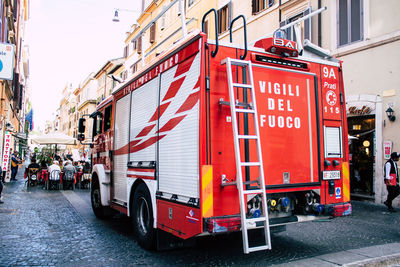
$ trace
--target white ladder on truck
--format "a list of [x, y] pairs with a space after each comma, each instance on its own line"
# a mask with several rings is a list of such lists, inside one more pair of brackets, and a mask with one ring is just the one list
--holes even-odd
[[[262, 250], [271, 249], [270, 233], [264, 175], [260, 139], [257, 110], [256, 106], [252, 67], [251, 61], [235, 59], [229, 57], [222, 60], [221, 64], [226, 64], [229, 90], [233, 133], [237, 174], [236, 179], [236, 184], [239, 192], [240, 210], [244, 253], [248, 253]], [[242, 161], [241, 156], [242, 150], [240, 146], [240, 140], [252, 140], [256, 142], [257, 152], [257, 161], [253, 162], [248, 162]], [[262, 195], [262, 210], [260, 216], [255, 218], [248, 218], [246, 214], [247, 204], [247, 195]], [[249, 121], [253, 120], [254, 124], [254, 134], [251, 135], [239, 134], [237, 116], [240, 114], [248, 114]], [[243, 167], [258, 168], [259, 172], [258, 182], [258, 186], [249, 187], [249, 182], [243, 182]], [[264, 240], [263, 244], [258, 244], [254, 246], [250, 246], [249, 239], [249, 230], [256, 228], [261, 224], [264, 229]], [[251, 91], [251, 104], [240, 104], [238, 97], [235, 96], [235, 88], [244, 88]], [[238, 66], [238, 69], [244, 70], [243, 75], [248, 75], [249, 83], [233, 83], [232, 66]]]

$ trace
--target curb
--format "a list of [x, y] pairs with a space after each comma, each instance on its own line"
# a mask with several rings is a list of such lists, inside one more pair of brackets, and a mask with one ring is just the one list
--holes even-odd
[[385, 256], [377, 257], [369, 259], [357, 261], [352, 263], [345, 264], [342, 266], [349, 267], [363, 266], [366, 267], [385, 266], [400, 266], [400, 253], [395, 253], [397, 254], [393, 254]]

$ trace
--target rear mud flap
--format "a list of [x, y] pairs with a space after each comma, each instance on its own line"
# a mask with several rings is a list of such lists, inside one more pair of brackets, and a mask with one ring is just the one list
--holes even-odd
[[177, 237], [171, 234], [166, 232], [159, 229], [157, 229], [157, 251], [165, 251], [180, 248], [194, 247], [196, 243], [196, 241], [194, 237], [185, 240]]

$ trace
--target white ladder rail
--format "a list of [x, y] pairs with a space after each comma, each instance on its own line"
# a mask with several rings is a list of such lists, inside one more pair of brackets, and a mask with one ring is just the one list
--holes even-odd
[[[226, 64], [228, 81], [232, 124], [234, 138], [235, 154], [237, 173], [236, 182], [239, 192], [240, 210], [242, 230], [243, 245], [244, 253], [268, 249], [271, 249], [270, 233], [265, 185], [261, 148], [257, 111], [255, 97], [253, 76], [251, 62], [247, 61], [229, 58], [225, 58], [221, 63]], [[259, 168], [260, 189], [256, 190], [243, 190], [243, 182], [242, 167], [244, 166], [254, 166]], [[247, 201], [245, 201], [245, 195], [250, 194], [262, 194], [262, 203], [263, 215], [256, 219], [254, 218], [247, 218], [246, 215]], [[244, 139], [251, 140], [256, 140], [258, 162], [241, 162], [240, 140]], [[247, 224], [254, 222], [263, 222], [265, 245], [249, 247], [248, 230], [253, 228]], [[253, 118], [255, 133], [255, 135], [239, 135], [238, 129], [237, 118], [237, 113], [244, 113], [253, 114]], [[236, 103], [234, 87], [245, 88], [249, 89], [251, 91], [252, 105], [252, 109], [242, 109], [236, 108], [235, 102]], [[241, 84], [233, 82], [232, 73], [232, 65], [242, 67], [246, 67], [249, 78], [250, 79], [249, 84]]]

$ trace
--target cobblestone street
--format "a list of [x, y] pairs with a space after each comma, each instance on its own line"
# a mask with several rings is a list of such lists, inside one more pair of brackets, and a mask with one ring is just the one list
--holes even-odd
[[[161, 252], [147, 251], [141, 248], [134, 239], [129, 220], [119, 215], [108, 221], [102, 221], [95, 218], [90, 207], [90, 190], [60, 191], [46, 191], [39, 187], [27, 190], [22, 175], [23, 171], [19, 169], [19, 181], [6, 184], [3, 197], [5, 203], [0, 206], [0, 266], [47, 266], [52, 265], [75, 266], [132, 266], [136, 265], [179, 266], [221, 266], [234, 265], [263, 266], [275, 264], [283, 264], [294, 260], [305, 259], [321, 255], [378, 245], [400, 242], [400, 232], [398, 228], [400, 221], [400, 213], [387, 213], [384, 206], [370, 203], [353, 201], [353, 215], [333, 220], [291, 225], [287, 227], [287, 231], [272, 236], [272, 251], [264, 251], [246, 255], [242, 253], [241, 234], [200, 238], [195, 247]], [[354, 261], [366, 259], [368, 256], [355, 253], [350, 255]]]

